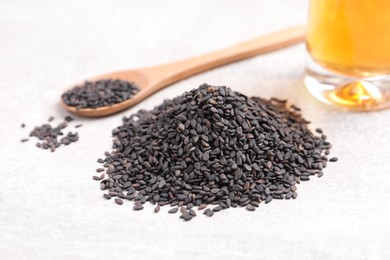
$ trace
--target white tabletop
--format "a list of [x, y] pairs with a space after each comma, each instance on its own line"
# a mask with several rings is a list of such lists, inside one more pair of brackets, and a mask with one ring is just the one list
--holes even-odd
[[[59, 105], [59, 98], [63, 90], [74, 82], [90, 76], [117, 70], [160, 64], [214, 50], [279, 29], [304, 23], [306, 19], [307, 2], [303, 0], [246, 0], [148, 1], [120, 0], [112, 1], [96, 0], [38, 1], [17, 0], [0, 2], [0, 133], [0, 259], [295, 259], [390, 259], [390, 110], [370, 113], [346, 113], [323, 105], [309, 95], [303, 84], [305, 46], [299, 45], [220, 68], [186, 79], [167, 88], [133, 108], [111, 117], [92, 120], [76, 118], [84, 126], [78, 129], [80, 142], [59, 148], [55, 153], [36, 149], [34, 140], [21, 144], [20, 139], [27, 136], [32, 127], [46, 122], [52, 114], [58, 123], [67, 114]], [[241, 208], [225, 210], [209, 218], [202, 215], [187, 223], [179, 220], [178, 215], [166, 214], [167, 206], [158, 214], [152, 214], [153, 207], [148, 205], [140, 212], [132, 211], [132, 202], [119, 206], [112, 201], [104, 200], [98, 182], [90, 180], [98, 166], [95, 160], [111, 147], [111, 130], [121, 124], [121, 118], [143, 108], [147, 109], [169, 98], [196, 87], [205, 82], [217, 85], [226, 85], [247, 95], [287, 98], [303, 109], [303, 116], [312, 122], [311, 128], [321, 127], [333, 145], [331, 155], [339, 157], [339, 162], [328, 165], [322, 178], [315, 178], [298, 186], [298, 198], [263, 204], [253, 213]], [[19, 127], [22, 122], [28, 126], [23, 129]]]

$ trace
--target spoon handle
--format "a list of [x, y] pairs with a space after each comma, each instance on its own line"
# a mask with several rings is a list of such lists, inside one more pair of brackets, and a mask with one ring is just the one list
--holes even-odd
[[156, 82], [155, 91], [180, 80], [207, 70], [264, 53], [279, 49], [305, 41], [305, 36], [306, 26], [298, 26], [266, 35], [229, 47], [213, 52], [172, 63], [159, 66], [146, 68], [145, 72], [152, 78], [160, 79]]

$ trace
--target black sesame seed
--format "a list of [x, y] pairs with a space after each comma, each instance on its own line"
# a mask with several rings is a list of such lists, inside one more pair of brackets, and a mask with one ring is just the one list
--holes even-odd
[[193, 216], [189, 214], [185, 214], [183, 217], [184, 221], [190, 221], [193, 217]]
[[217, 206], [213, 208], [214, 213], [215, 212], [218, 212], [222, 210], [222, 207], [221, 206]]
[[206, 216], [210, 217], [214, 215], [214, 211], [209, 208], [208, 208], [203, 212]]
[[133, 210], [138, 211], [143, 209], [144, 207], [141, 205], [135, 205], [134, 207], [133, 205]]
[[195, 211], [191, 209], [190, 208], [189, 213], [190, 215], [194, 217], [197, 215]]
[[176, 207], [171, 209], [168, 211], [168, 213], [173, 214], [178, 212], [179, 208]]
[[246, 206], [246, 209], [249, 211], [255, 211], [255, 207], [249, 204], [249, 205]]
[[64, 120], [66, 121], [64, 122], [70, 122], [74, 120], [72, 117], [68, 116], [66, 116]]
[[267, 204], [272, 201], [273, 197], [271, 196], [267, 196], [265, 200], [266, 205]]
[[207, 207], [207, 204], [201, 204], [198, 206], [198, 210], [202, 210]]

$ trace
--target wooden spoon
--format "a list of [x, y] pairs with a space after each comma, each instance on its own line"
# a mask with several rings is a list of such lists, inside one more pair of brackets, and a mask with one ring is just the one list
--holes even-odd
[[131, 107], [135, 105], [154, 93], [178, 81], [201, 72], [230, 63], [282, 48], [304, 41], [306, 28], [303, 26], [299, 26], [280, 31], [251, 40], [217, 51], [187, 59], [168, 64], [151, 67], [115, 72], [94, 77], [86, 80], [95, 81], [105, 79], [118, 79], [133, 82], [140, 88], [140, 91], [130, 99], [124, 101], [113, 105], [96, 108], [78, 108], [66, 105], [61, 99], [62, 105], [69, 111], [79, 116], [92, 117], [98, 117], [110, 115]]

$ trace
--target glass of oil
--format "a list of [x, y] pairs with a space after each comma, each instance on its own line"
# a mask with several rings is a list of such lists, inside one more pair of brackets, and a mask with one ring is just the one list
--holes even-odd
[[308, 27], [306, 45], [308, 55], [305, 83], [310, 93], [323, 102], [357, 111], [367, 111], [390, 108], [390, 0], [310, 0]]

